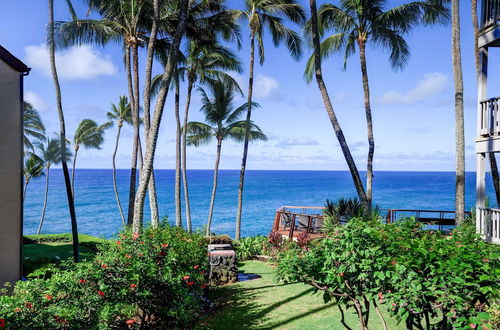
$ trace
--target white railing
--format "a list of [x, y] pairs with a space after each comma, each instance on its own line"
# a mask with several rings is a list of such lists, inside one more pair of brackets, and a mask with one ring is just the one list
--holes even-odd
[[476, 227], [477, 231], [486, 241], [491, 243], [500, 244], [500, 209], [486, 208], [477, 208], [476, 223]]
[[487, 100], [481, 101], [480, 104], [481, 113], [479, 114], [481, 123], [479, 135], [485, 137], [496, 136], [500, 135], [500, 97], [496, 97]]

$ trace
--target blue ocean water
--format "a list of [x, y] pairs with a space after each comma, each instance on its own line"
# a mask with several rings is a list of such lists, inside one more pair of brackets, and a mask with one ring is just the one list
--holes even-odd
[[[315, 206], [323, 206], [327, 198], [334, 200], [343, 197], [356, 196], [349, 172], [345, 171], [253, 171], [247, 171], [244, 196], [244, 208], [242, 222], [242, 236], [262, 234], [267, 235], [271, 228], [276, 209], [284, 205]], [[376, 172], [374, 182], [374, 202], [383, 209], [394, 208], [445, 210], [454, 210], [454, 198], [455, 176], [453, 172]], [[109, 237], [118, 232], [122, 226], [112, 186], [112, 171], [108, 169], [81, 169], [76, 171], [75, 186], [75, 201], [79, 232], [91, 235]], [[219, 181], [212, 228], [216, 233], [234, 235], [239, 170], [220, 170]], [[51, 169], [49, 193], [46, 215], [42, 233], [58, 233], [70, 231], [70, 222], [66, 196], [61, 169]], [[194, 227], [200, 227], [205, 224], [208, 212], [213, 179], [213, 170], [188, 170], [192, 219]], [[24, 210], [24, 234], [35, 234], [39, 221], [43, 204], [45, 177], [33, 180], [29, 185]], [[175, 218], [174, 195], [174, 170], [155, 170], [160, 216], [167, 216], [172, 222]], [[117, 180], [121, 199], [125, 212], [127, 211], [129, 170], [117, 170]], [[475, 202], [475, 173], [469, 172], [466, 176], [466, 209], [473, 207]], [[149, 204], [146, 200], [145, 219], [149, 219]], [[488, 176], [488, 184], [492, 187], [491, 178]]]

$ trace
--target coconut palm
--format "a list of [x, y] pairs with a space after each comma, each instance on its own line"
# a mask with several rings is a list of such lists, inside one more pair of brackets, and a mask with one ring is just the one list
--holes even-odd
[[[245, 3], [246, 7], [244, 11], [239, 11], [239, 17], [246, 19], [250, 33], [250, 52], [249, 75], [248, 91], [247, 95], [248, 101], [248, 107], [246, 117], [247, 123], [251, 121], [253, 89], [255, 42], [257, 41], [260, 63], [262, 65], [265, 59], [265, 54], [263, 36], [266, 28], [270, 31], [274, 45], [277, 46], [284, 42], [294, 58], [299, 58], [301, 54], [301, 47], [302, 41], [299, 35], [284, 24], [284, 20], [288, 20], [294, 23], [301, 24], [305, 21], [305, 15], [303, 9], [295, 0], [247, 0]], [[247, 125], [247, 131], [245, 135], [238, 191], [238, 204], [236, 220], [236, 240], [240, 238], [244, 180], [250, 134], [249, 130], [251, 125]]]
[[[69, 209], [71, 221], [73, 251], [73, 255], [75, 262], [79, 262], [79, 253], [78, 234], [76, 213], [67, 163], [67, 155], [65, 123], [64, 114], [62, 104], [61, 88], [60, 87], [56, 65], [55, 48], [54, 0], [48, 0], [48, 8], [49, 16], [47, 42], [49, 50], [49, 55], [51, 71], [55, 90], [57, 109], [59, 120], [60, 128], [59, 132], [61, 160]], [[70, 0], [66, 0], [69, 10], [74, 20], [76, 20], [76, 15], [74, 11]], [[41, 222], [39, 230], [41, 229]]]
[[[60, 140], [57, 136], [56, 138], [48, 138], [43, 142], [36, 142], [35, 145], [37, 147], [42, 163], [44, 164], [46, 181], [45, 182], [45, 190], [43, 207], [37, 234], [40, 234], [44, 220], [45, 216], [48, 197], [49, 182], [50, 174], [50, 169], [52, 165], [56, 165], [62, 163], [63, 159], [63, 155], [61, 149], [61, 144]], [[67, 159], [71, 157], [71, 153], [69, 149], [66, 149], [65, 152]]]
[[[202, 96], [202, 106], [200, 110], [204, 113], [206, 123], [198, 122], [189, 122], [187, 128], [187, 141], [189, 145], [197, 146], [209, 143], [215, 139], [217, 143], [216, 159], [215, 161], [213, 186], [208, 216], [206, 234], [210, 235], [210, 231], [217, 186], [219, 161], [220, 161], [221, 149], [223, 140], [229, 138], [241, 142], [245, 141], [246, 136], [250, 140], [267, 140], [266, 136], [256, 124], [243, 120], [238, 120], [248, 108], [246, 103], [235, 109], [233, 105], [235, 92], [233, 86], [226, 81], [216, 80], [210, 87], [210, 97], [202, 87], [198, 89]], [[253, 106], [258, 108], [258, 104], [254, 103]]]
[[78, 152], [81, 146], [87, 149], [100, 149], [102, 144], [104, 141], [104, 134], [105, 130], [111, 126], [112, 122], [107, 122], [99, 126], [94, 120], [88, 119], [84, 119], [78, 124], [77, 128], [73, 137], [73, 143], [74, 152], [72, 172], [72, 181], [71, 179], [73, 197], [74, 195], [74, 185], [75, 171]]
[[25, 154], [26, 153], [34, 150], [33, 144], [30, 138], [34, 138], [36, 140], [43, 140], [45, 137], [45, 128], [39, 113], [31, 104], [27, 102], [23, 102], [23, 127], [24, 131], [23, 138]]
[[[385, 9], [387, 0], [372, 1], [368, 0], [342, 0], [339, 5], [325, 4], [320, 7], [318, 14], [318, 24], [319, 31], [323, 32], [334, 29], [334, 34], [326, 38], [321, 44], [321, 55], [325, 57], [336, 51], [344, 49], [344, 68], [347, 62], [347, 58], [353, 54], [358, 47], [364, 96], [364, 104], [367, 127], [368, 147], [366, 182], [366, 203], [369, 208], [372, 202], [373, 161], [375, 146], [372, 119], [372, 115], [366, 53], [366, 47], [368, 43], [387, 48], [390, 52], [390, 64], [395, 69], [401, 69], [407, 62], [409, 55], [409, 48], [403, 36], [418, 24], [439, 20], [447, 17], [447, 10], [435, 1], [417, 1], [406, 3], [390, 9]], [[306, 71], [306, 78], [310, 81], [315, 70], [314, 63], [314, 55], [309, 59]]]
[[113, 186], [118, 207], [123, 226], [126, 226], [126, 222], [120, 200], [119, 195], [116, 178], [116, 156], [118, 148], [121, 131], [124, 123], [132, 124], [131, 107], [129, 102], [126, 96], [120, 96], [118, 104], [111, 104], [112, 110], [107, 113], [107, 118], [113, 122], [116, 122], [117, 128], [117, 132], [115, 146], [112, 159]]
[[26, 197], [27, 189], [28, 185], [32, 179], [37, 178], [43, 176], [44, 164], [43, 160], [38, 156], [32, 153], [29, 157], [25, 159], [24, 167], [23, 168], [23, 172], [25, 180], [23, 196], [23, 202]]

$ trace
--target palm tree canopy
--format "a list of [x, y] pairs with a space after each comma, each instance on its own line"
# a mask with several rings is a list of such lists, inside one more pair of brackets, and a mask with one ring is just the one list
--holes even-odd
[[[235, 109], [233, 104], [235, 95], [234, 88], [228, 81], [218, 80], [210, 85], [210, 97], [202, 87], [198, 89], [202, 95], [202, 106], [200, 110], [204, 113], [206, 123], [196, 122], [192, 122], [188, 123], [187, 132], [188, 133], [187, 140], [188, 144], [196, 146], [210, 143], [214, 138], [220, 141], [229, 138], [238, 141], [244, 141], [245, 134], [245, 130], [247, 122], [239, 119], [245, 112], [249, 104], [245, 103]], [[258, 126], [250, 121], [250, 140], [267, 140], [266, 136]], [[257, 103], [252, 103], [252, 107], [257, 108], [261, 106]]]
[[[331, 29], [336, 32], [324, 39], [321, 44], [321, 57], [325, 58], [336, 52], [344, 50], [344, 69], [349, 57], [355, 53], [356, 44], [369, 42], [375, 45], [388, 49], [390, 53], [389, 61], [394, 69], [400, 69], [407, 63], [409, 56], [409, 47], [403, 36], [409, 32], [413, 26], [420, 24], [443, 23], [447, 22], [449, 18], [449, 10], [443, 6], [441, 0], [412, 1], [386, 10], [387, 0], [341, 0], [339, 6], [328, 4], [322, 5], [318, 11], [318, 24], [319, 31], [322, 36]], [[305, 77], [307, 81], [311, 81], [314, 71], [314, 56], [310, 56], [306, 66]], [[311, 25], [309, 20], [305, 26], [306, 35], [310, 36]]]
[[[37, 141], [35, 144], [39, 152], [39, 156], [43, 161], [45, 163], [45, 167], [49, 167], [54, 164], [58, 164], [62, 161], [61, 144], [59, 136], [54, 138], [46, 138], [45, 142]], [[66, 153], [67, 161], [72, 157], [72, 153], [67, 146]]]
[[257, 39], [259, 53], [260, 63], [263, 64], [265, 59], [264, 44], [263, 40], [264, 30], [267, 26], [271, 34], [273, 43], [276, 47], [284, 41], [293, 57], [298, 59], [302, 53], [302, 39], [296, 32], [289, 28], [283, 22], [288, 21], [301, 25], [305, 22], [305, 14], [303, 9], [299, 3], [294, 0], [245, 0], [246, 9], [243, 11], [238, 11], [238, 16], [246, 19], [251, 32]]
[[116, 121], [120, 123], [125, 122], [131, 125], [132, 125], [132, 118], [130, 102], [129, 102], [127, 97], [125, 96], [120, 96], [118, 104], [111, 104], [111, 111], [107, 113], [107, 118], [112, 121]]
[[31, 137], [37, 140], [45, 140], [45, 127], [42, 121], [39, 113], [31, 104], [27, 102], [23, 102], [23, 125], [24, 133], [23, 138], [24, 144], [26, 149], [33, 151], [34, 147], [32, 142], [29, 137]]
[[43, 175], [43, 171], [45, 166], [43, 159], [38, 156], [34, 154], [30, 154], [30, 155], [25, 161], [24, 168], [23, 166], [23, 171], [25, 178], [29, 180], [30, 179], [39, 177]]
[[87, 148], [94, 149], [100, 149], [102, 144], [104, 140], [104, 133], [106, 129], [110, 127], [112, 123], [108, 122], [101, 125], [99, 125], [94, 121], [90, 119], [83, 119], [79, 124], [75, 132], [73, 139], [73, 143], [76, 148], [82, 145]]

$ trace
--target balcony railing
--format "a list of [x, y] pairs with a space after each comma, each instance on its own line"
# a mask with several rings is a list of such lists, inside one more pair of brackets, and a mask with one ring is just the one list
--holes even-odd
[[486, 208], [477, 208], [476, 228], [478, 232], [486, 241], [491, 243], [500, 244], [500, 209]]
[[496, 97], [487, 100], [481, 101], [480, 104], [481, 111], [479, 115], [480, 115], [480, 131], [477, 133], [481, 136], [486, 137], [500, 135], [500, 116], [499, 109], [500, 97]]
[[482, 4], [482, 24], [481, 28], [484, 29], [495, 24], [496, 24], [496, 22], [500, 20], [500, 0], [483, 0]]

